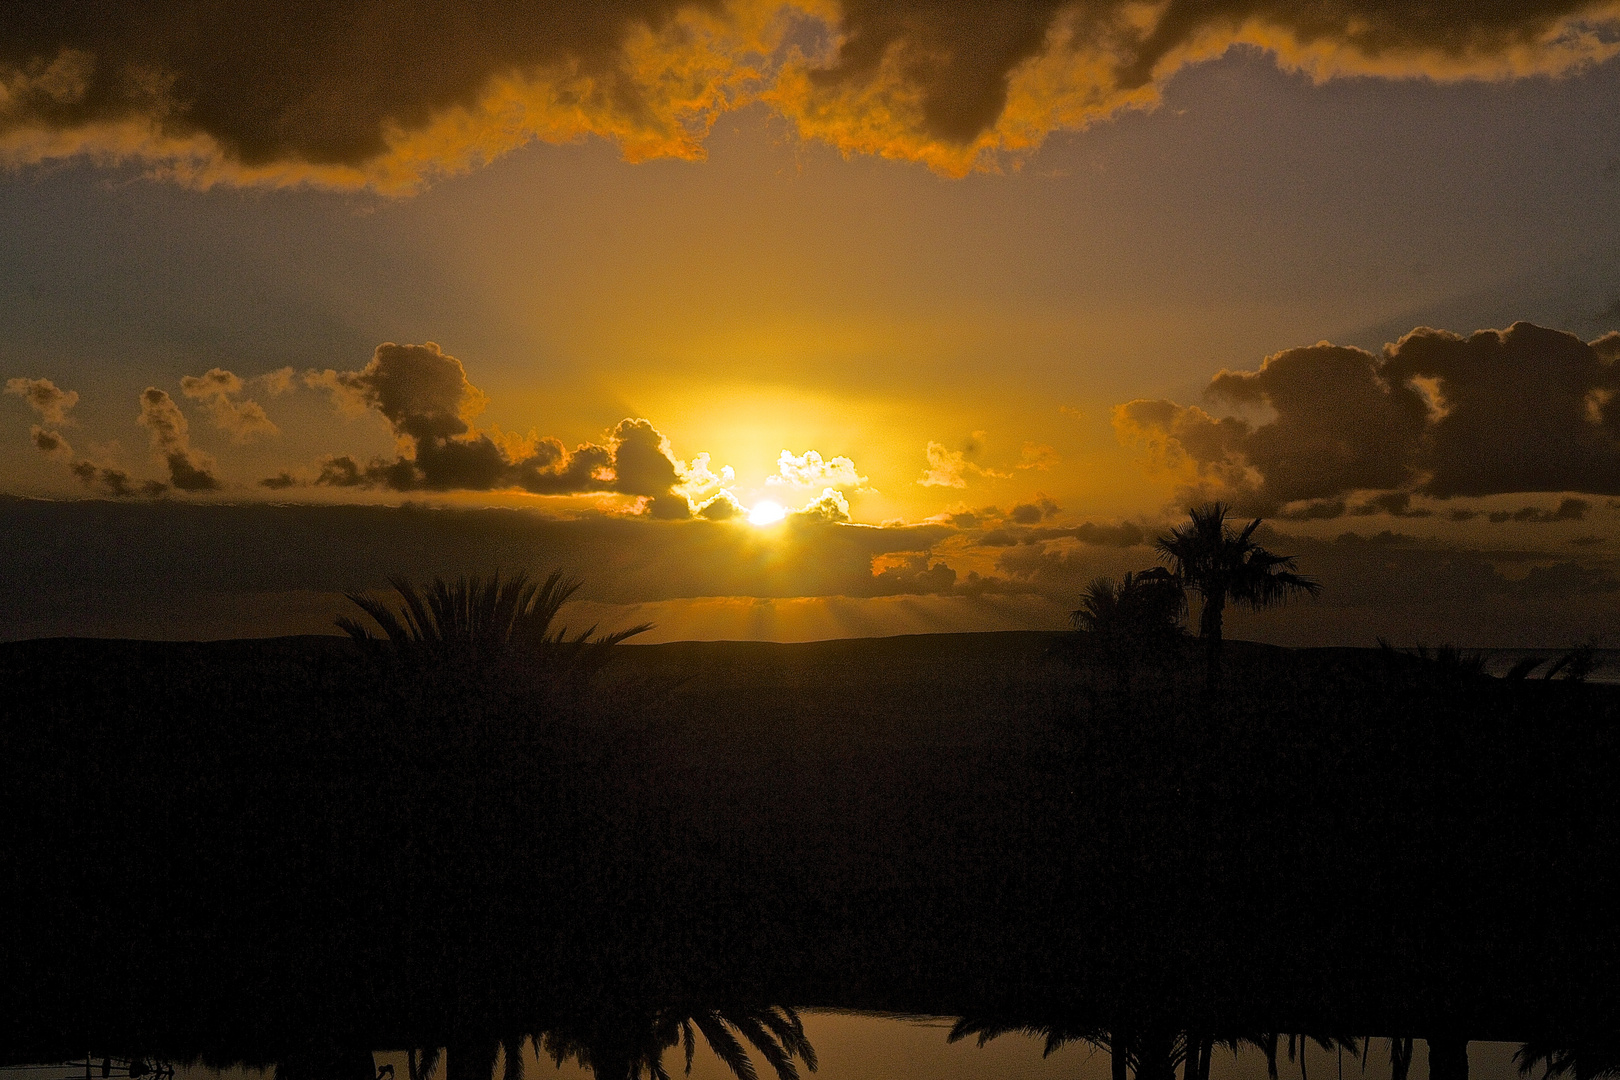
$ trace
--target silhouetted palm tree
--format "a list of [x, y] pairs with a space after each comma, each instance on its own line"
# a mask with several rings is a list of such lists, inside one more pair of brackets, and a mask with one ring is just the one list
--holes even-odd
[[1118, 583], [1109, 578], [1097, 578], [1090, 583], [1078, 609], [1071, 613], [1070, 622], [1075, 629], [1134, 642], [1172, 637], [1180, 632], [1180, 619], [1186, 607], [1185, 593], [1171, 572], [1160, 566], [1139, 573], [1127, 572]]
[[1252, 539], [1262, 520], [1257, 518], [1236, 532], [1227, 523], [1229, 508], [1218, 501], [1189, 509], [1189, 521], [1157, 539], [1156, 550], [1170, 564], [1170, 571], [1184, 587], [1198, 592], [1202, 599], [1198, 633], [1205, 642], [1209, 684], [1212, 688], [1217, 677], [1225, 608], [1230, 602], [1258, 610], [1281, 603], [1298, 594], [1316, 595], [1322, 586], [1314, 580], [1297, 574], [1294, 558], [1269, 552]]
[[1398, 1037], [1389, 1037], [1389, 1047], [1391, 1070], [1391, 1080], [1407, 1080], [1414, 1051], [1414, 1041], [1410, 1036]]
[[1110, 1053], [1113, 1065], [1112, 1080], [1127, 1080], [1127, 1069], [1141, 1077], [1140, 1061], [1132, 1052], [1129, 1040], [1103, 1027], [1069, 1020], [1040, 1020], [1029, 1017], [976, 1016], [959, 1018], [946, 1039], [953, 1043], [971, 1036], [976, 1037], [977, 1045], [982, 1048], [992, 1039], [1012, 1033], [1044, 1039], [1043, 1057], [1049, 1056], [1063, 1046], [1078, 1042], [1087, 1044]]
[[784, 1006], [736, 1008], [663, 1008], [635, 1016], [593, 1020], [579, 1026], [554, 1027], [534, 1039], [558, 1065], [570, 1058], [591, 1069], [597, 1080], [671, 1080], [662, 1062], [664, 1051], [681, 1045], [685, 1054], [685, 1072], [690, 1075], [699, 1033], [738, 1080], [757, 1080], [757, 1073], [743, 1042], [753, 1046], [771, 1067], [779, 1080], [798, 1080], [797, 1058], [813, 1073], [818, 1064], [815, 1052], [804, 1032], [802, 1021], [794, 1009]]
[[1542, 678], [1551, 680], [1562, 672], [1564, 680], [1576, 682], [1585, 682], [1597, 666], [1596, 651], [1596, 641], [1590, 640], [1577, 646], [1554, 662]]
[[1121, 690], [1128, 694], [1133, 666], [1138, 658], [1160, 652], [1183, 632], [1180, 620], [1186, 608], [1185, 592], [1168, 570], [1159, 566], [1142, 572], [1128, 572], [1118, 581], [1103, 576], [1093, 580], [1082, 597], [1081, 606], [1070, 614], [1070, 624], [1076, 631], [1091, 635], [1091, 645], [1106, 663], [1113, 668]]
[[1542, 1080], [1568, 1077], [1572, 1080], [1599, 1080], [1620, 1076], [1620, 1041], [1610, 1038], [1573, 1044], [1538, 1042], [1527, 1042], [1513, 1055], [1522, 1076], [1531, 1076], [1539, 1066], [1542, 1070]]
[[420, 1051], [414, 1049], [408, 1050], [407, 1061], [407, 1068], [409, 1080], [430, 1080], [437, 1066], [441, 1052], [439, 1048], [431, 1048]]
[[[1110, 1053], [1112, 1060], [1112, 1080], [1175, 1080], [1176, 1069], [1182, 1069], [1184, 1080], [1208, 1080], [1213, 1049], [1224, 1048], [1235, 1054], [1245, 1045], [1257, 1048], [1265, 1055], [1270, 1077], [1276, 1080], [1278, 1054], [1282, 1036], [1275, 1034], [1216, 1035], [1154, 1027], [1111, 1030], [1073, 1020], [1047, 1020], [983, 1016], [961, 1018], [948, 1036], [950, 1043], [975, 1035], [979, 1046], [1002, 1034], [1015, 1033], [1044, 1038], [1043, 1057], [1066, 1045], [1079, 1041]], [[1355, 1040], [1346, 1037], [1289, 1035], [1286, 1044], [1291, 1062], [1298, 1050], [1304, 1075], [1303, 1054], [1307, 1039], [1328, 1050], [1348, 1048], [1355, 1052]]]
[[557, 689], [586, 680], [609, 659], [611, 646], [651, 629], [650, 623], [594, 638], [595, 626], [571, 637], [564, 627], [553, 628], [559, 609], [582, 584], [554, 570], [540, 585], [531, 582], [522, 571], [503, 581], [498, 571], [486, 581], [475, 575], [448, 582], [438, 577], [422, 591], [402, 576], [389, 579], [405, 604], [399, 612], [368, 596], [352, 593], [347, 597], [373, 619], [384, 635], [378, 639], [370, 628], [346, 616], [336, 621], [368, 653], [399, 665], [461, 683], [494, 677], [521, 679], [527, 689]]

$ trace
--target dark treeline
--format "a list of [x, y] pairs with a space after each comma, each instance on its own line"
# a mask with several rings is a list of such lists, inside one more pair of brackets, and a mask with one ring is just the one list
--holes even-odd
[[82, 1054], [86, 1042], [221, 1060], [277, 1060], [331, 1046], [461, 1047], [468, 1063], [511, 1034], [614, 1027], [605, 1017], [686, 1015], [790, 1003], [1048, 1022], [1123, 1033], [1315, 1031], [1431, 1039], [1532, 1038], [1567, 1047], [1613, 1027], [1620, 940], [1610, 901], [1620, 880], [1620, 813], [1612, 789], [1620, 716], [1617, 690], [1573, 681], [1495, 680], [1461, 664], [1383, 650], [1290, 650], [1227, 642], [1219, 693], [1210, 694], [1201, 646], [1171, 639], [1127, 667], [1093, 634], [980, 634], [778, 645], [733, 643], [621, 646], [594, 680], [540, 695], [511, 675], [469, 681], [377, 656], [339, 637], [197, 644], [60, 640], [0, 645], [0, 767], [4, 768], [0, 1041], [10, 1055]]

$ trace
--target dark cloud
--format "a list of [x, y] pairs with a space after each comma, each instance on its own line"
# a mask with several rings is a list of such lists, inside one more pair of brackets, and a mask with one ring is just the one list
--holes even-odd
[[1493, 523], [1514, 522], [1541, 524], [1584, 520], [1591, 504], [1583, 499], [1570, 497], [1563, 500], [1556, 509], [1550, 510], [1533, 506], [1525, 506], [1516, 511], [1497, 511], [1488, 514], [1488, 520]]
[[128, 161], [195, 183], [309, 183], [403, 191], [434, 175], [470, 167], [536, 138], [561, 142], [592, 133], [618, 141], [627, 157], [702, 157], [702, 139], [722, 111], [764, 101], [807, 136], [844, 150], [917, 160], [954, 174], [1026, 152], [1057, 128], [1083, 128], [1122, 109], [1150, 105], [1176, 70], [1241, 43], [1271, 50], [1282, 65], [1322, 78], [1342, 74], [1449, 79], [1558, 74], [1608, 58], [1617, 17], [1612, 5], [1571, 0], [1438, 7], [1415, 0], [1328, 0], [1301, 6], [1246, 0], [1176, 0], [1149, 7], [1123, 0], [962, 3], [957, 0], [847, 0], [838, 8], [779, 0], [551, 0], [543, 5], [496, 0], [471, 5], [405, 0], [336, 0], [316, 6], [261, 0], [116, 0], [89, 6], [22, 0], [0, 9], [0, 144], [21, 162], [73, 155]]
[[1276, 512], [1274, 516], [1281, 520], [1297, 521], [1320, 520], [1331, 520], [1345, 515], [1348, 511], [1347, 503], [1341, 499], [1319, 499], [1290, 506]]
[[127, 473], [119, 469], [108, 467], [100, 467], [89, 461], [73, 462], [69, 467], [74, 476], [88, 489], [94, 489], [99, 484], [104, 492], [117, 498], [124, 498], [136, 494]]
[[737, 499], [727, 491], [721, 491], [702, 503], [697, 509], [698, 516], [713, 521], [725, 521], [745, 514], [745, 509]]
[[[190, 446], [187, 420], [173, 400], [163, 390], [149, 386], [141, 396], [141, 408], [136, 420], [150, 432], [152, 451], [168, 468], [171, 484], [151, 480], [141, 485], [141, 491], [151, 496], [168, 491], [170, 487], [189, 492], [213, 491], [221, 486], [213, 472], [213, 461]], [[99, 487], [107, 494], [120, 498], [135, 494], [128, 474], [121, 469], [87, 460], [75, 460], [73, 448], [60, 432], [35, 424], [30, 429], [30, 440], [41, 453], [67, 463], [70, 473], [87, 488]], [[18, 377], [7, 380], [5, 392], [22, 397], [45, 421], [57, 424], [74, 424], [68, 413], [79, 401], [78, 393], [57, 387], [51, 380]], [[204, 379], [218, 386], [222, 377], [240, 392], [242, 382], [230, 373], [215, 369]]]
[[1033, 503], [1015, 505], [1008, 516], [1015, 522], [1026, 525], [1032, 525], [1057, 515], [1061, 509], [1052, 499], [1040, 495]]
[[893, 565], [889, 565], [874, 574], [872, 583], [866, 591], [866, 595], [891, 595], [904, 594], [919, 595], [952, 593], [956, 585], [957, 571], [943, 562], [933, 562], [924, 552], [907, 556]]
[[645, 419], [625, 419], [615, 428], [610, 439], [615, 448], [612, 466], [616, 479], [616, 489], [627, 494], [654, 496], [666, 493], [678, 480], [668, 441]]
[[383, 482], [380, 477], [374, 480], [369, 480], [365, 471], [349, 455], [325, 457], [320, 463], [319, 473], [313, 483], [317, 485], [340, 487], [354, 487]]
[[246, 170], [287, 162], [354, 167], [389, 154], [392, 130], [419, 131], [448, 110], [475, 105], [501, 76], [548, 65], [584, 65], [579, 76], [607, 79], [601, 101], [576, 101], [583, 109], [632, 115], [641, 109], [632, 80], [620, 77], [619, 44], [633, 25], [665, 22], [677, 5], [656, 0], [632, 3], [551, 3], [543, 10], [511, 0], [474, 5], [348, 0], [293, 7], [267, 0], [181, 0], [171, 3], [113, 1], [95, 9], [55, 9], [45, 3], [10, 5], [0, 20], [0, 55], [13, 101], [7, 119], [12, 130], [83, 131], [96, 125], [123, 124], [172, 141], [205, 136], [221, 159]]
[[189, 492], [211, 491], [220, 489], [221, 484], [206, 465], [199, 465], [191, 454], [175, 450], [164, 457], [170, 473], [170, 484], [178, 490]]
[[30, 430], [31, 441], [39, 451], [50, 457], [71, 458], [73, 454], [72, 448], [59, 432], [48, 430], [38, 425], [33, 425]]
[[259, 480], [259, 485], [270, 490], [286, 490], [299, 485], [300, 481], [285, 471], [273, 476]]
[[834, 65], [812, 76], [818, 86], [869, 85], [881, 79], [885, 62], [900, 66], [906, 79], [922, 91], [918, 118], [925, 133], [947, 142], [967, 143], [996, 122], [1005, 107], [1010, 69], [1040, 52], [1060, 2], [965, 4], [850, 0], [844, 4], [846, 34]]
[[149, 386], [141, 395], [141, 410], [136, 420], [150, 432], [153, 451], [163, 460], [168, 469], [172, 486], [180, 491], [195, 492], [218, 490], [222, 486], [214, 474], [214, 464], [208, 457], [190, 446], [187, 420], [166, 391]]
[[646, 419], [626, 418], [608, 432], [603, 443], [584, 443], [570, 450], [555, 438], [510, 438], [498, 432], [476, 433], [469, 422], [484, 408], [488, 398], [468, 381], [463, 364], [431, 342], [421, 345], [379, 344], [370, 362], [358, 372], [312, 371], [304, 375], [306, 384], [330, 391], [341, 409], [353, 415], [373, 408], [387, 419], [401, 441], [413, 447], [411, 454], [391, 461], [377, 459], [363, 465], [346, 454], [325, 458], [314, 484], [338, 487], [383, 487], [397, 491], [518, 490], [545, 495], [615, 492], [645, 498], [647, 512], [658, 518], [690, 517], [691, 504], [679, 487], [685, 466], [674, 457], [668, 440]]
[[1353, 508], [1350, 513], [1359, 516], [1369, 516], [1382, 514], [1399, 518], [1423, 518], [1432, 516], [1433, 512], [1429, 507], [1412, 507], [1412, 493], [1405, 491], [1392, 491], [1376, 495]]
[[1351, 511], [1413, 516], [1426, 510], [1410, 506], [1411, 494], [1440, 498], [1538, 492], [1620, 493], [1620, 367], [1620, 335], [1589, 344], [1570, 334], [1520, 322], [1503, 331], [1485, 330], [1466, 337], [1421, 327], [1377, 354], [1323, 343], [1275, 354], [1253, 372], [1220, 372], [1209, 385], [1210, 398], [1241, 408], [1268, 407], [1275, 418], [1258, 423], [1162, 401], [1135, 401], [1115, 409], [1115, 425], [1122, 439], [1146, 446], [1172, 467], [1189, 468], [1198, 487], [1233, 499], [1249, 511], [1300, 517], [1336, 517], [1337, 503], [1357, 491], [1385, 492]]
[[1090, 546], [1116, 548], [1130, 548], [1150, 542], [1151, 537], [1141, 526], [1128, 522], [1112, 525], [1087, 522], [1072, 527], [1046, 527], [1030, 531], [1026, 539], [1042, 541], [1068, 537]]
[[[1005, 550], [998, 555], [995, 565], [1007, 582], [1016, 584], [1014, 589], [1004, 588], [1000, 591], [1032, 591], [1066, 599], [1077, 599], [1088, 582], [1103, 574], [1115, 574], [1127, 568], [1123, 566], [1116, 568], [1113, 560], [1100, 559], [1096, 553], [1082, 546], [1050, 544], [1027, 544]], [[1141, 561], [1151, 564], [1151, 558]]]
[[1620, 494], [1620, 401], [1612, 400], [1620, 387], [1620, 370], [1596, 348], [1571, 335], [1520, 322], [1504, 332], [1482, 331], [1465, 338], [1436, 331], [1414, 331], [1386, 353], [1383, 375], [1391, 386], [1407, 386], [1419, 379], [1436, 380], [1445, 415], [1429, 426], [1422, 464], [1429, 476], [1422, 490], [1438, 497], [1536, 491]]
[[434, 341], [419, 345], [400, 345], [389, 342], [377, 346], [369, 363], [357, 372], [311, 371], [305, 375], [306, 384], [330, 390], [344, 409], [352, 415], [373, 407], [389, 420], [399, 434], [417, 440], [443, 439], [468, 433], [468, 421], [482, 411], [487, 399], [469, 383], [460, 360], [445, 354]]
[[849, 504], [841, 492], [832, 488], [825, 488], [821, 496], [795, 511], [790, 515], [801, 519], [829, 524], [836, 523], [846, 523], [850, 521]]

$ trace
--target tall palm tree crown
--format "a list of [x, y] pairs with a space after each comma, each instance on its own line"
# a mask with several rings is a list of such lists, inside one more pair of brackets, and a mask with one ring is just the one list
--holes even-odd
[[1218, 501], [1189, 509], [1189, 521], [1157, 539], [1155, 547], [1184, 587], [1199, 592], [1203, 602], [1198, 633], [1215, 647], [1222, 638], [1224, 608], [1231, 602], [1256, 610], [1279, 604], [1298, 594], [1317, 595], [1321, 584], [1297, 573], [1294, 558], [1269, 552], [1252, 539], [1262, 519], [1256, 518], [1238, 532], [1226, 524], [1230, 509]]

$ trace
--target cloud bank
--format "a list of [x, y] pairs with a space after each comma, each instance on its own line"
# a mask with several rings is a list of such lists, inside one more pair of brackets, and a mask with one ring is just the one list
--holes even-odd
[[[1325, 342], [1268, 356], [1257, 371], [1220, 371], [1205, 392], [1212, 401], [1247, 411], [1270, 410], [1273, 418], [1259, 422], [1162, 400], [1136, 400], [1116, 407], [1113, 422], [1121, 440], [1145, 448], [1161, 466], [1184, 471], [1193, 492], [1226, 497], [1255, 513], [1322, 519], [1355, 512], [1412, 516], [1428, 512], [1411, 506], [1413, 494], [1438, 499], [1528, 493], [1620, 495], [1620, 332], [1589, 343], [1567, 333], [1520, 322], [1504, 330], [1482, 330], [1467, 337], [1419, 327], [1377, 354]], [[1539, 518], [1527, 507], [1523, 521], [1579, 519], [1577, 514]], [[1352, 495], [1382, 491], [1355, 506]]]
[[[674, 457], [669, 441], [645, 419], [627, 418], [611, 429], [601, 443], [582, 443], [570, 450], [557, 439], [474, 431], [469, 423], [485, 406], [487, 397], [469, 382], [461, 362], [431, 342], [421, 345], [379, 344], [370, 362], [359, 371], [310, 371], [305, 376], [306, 384], [330, 391], [340, 410], [352, 415], [374, 409], [388, 420], [405, 452], [393, 460], [375, 459], [363, 465], [347, 455], [324, 459], [314, 484], [338, 487], [381, 487], [400, 492], [519, 489], [542, 496], [611, 492], [644, 498], [646, 510], [656, 517], [690, 517], [691, 507], [684, 485], [690, 468]], [[706, 455], [696, 463], [704, 477], [693, 477], [700, 488], [709, 475]]]
[[1296, 6], [1248, 0], [1092, 0], [975, 5], [946, 0], [620, 0], [448, 5], [409, 0], [349, 0], [292, 8], [266, 0], [116, 0], [88, 7], [21, 0], [0, 10], [0, 154], [14, 164], [80, 157], [135, 166], [191, 184], [314, 185], [407, 193], [433, 177], [474, 167], [535, 139], [559, 143], [591, 135], [613, 140], [628, 159], [702, 157], [704, 138], [720, 114], [751, 103], [765, 103], [806, 137], [854, 153], [921, 162], [949, 175], [998, 166], [1034, 149], [1054, 131], [1080, 129], [1127, 108], [1151, 107], [1174, 72], [1242, 44], [1266, 50], [1285, 68], [1322, 80], [1339, 76], [1499, 79], [1571, 72], [1613, 56], [1620, 6], [1587, 0], [1440, 7], [1415, 0], [1331, 0]]
[[[682, 606], [723, 604], [768, 615], [769, 601], [831, 602], [864, 615], [841, 631], [868, 634], [965, 627], [962, 619], [933, 625], [902, 614], [978, 612], [976, 628], [1059, 628], [1091, 577], [1152, 565], [1151, 528], [1099, 523], [1021, 531], [1013, 547], [986, 551], [976, 531], [943, 525], [874, 527], [830, 524], [794, 516], [766, 534], [696, 519], [675, 522], [596, 514], [560, 519], [526, 511], [347, 505], [313, 506], [178, 501], [48, 501], [0, 497], [0, 543], [12, 556], [0, 564], [0, 638], [69, 634], [187, 637], [332, 631], [348, 590], [385, 589], [387, 574], [400, 573], [415, 579], [520, 567], [542, 572], [558, 566], [585, 577], [583, 599], [598, 606], [588, 620], [624, 626], [645, 620], [655, 604], [665, 639], [691, 634], [680, 625]], [[1391, 533], [1316, 539], [1263, 529], [1267, 547], [1299, 556], [1301, 568], [1327, 585], [1321, 600], [1255, 616], [1235, 612], [1232, 635], [1300, 644], [1370, 645], [1380, 634], [1402, 643], [1448, 641], [1466, 645], [1567, 646], [1612, 623], [1620, 564], [1611, 552], [1556, 553], [1480, 549]], [[741, 615], [728, 636], [772, 636], [773, 624]], [[1004, 513], [984, 508], [988, 526], [1008, 523]]]

